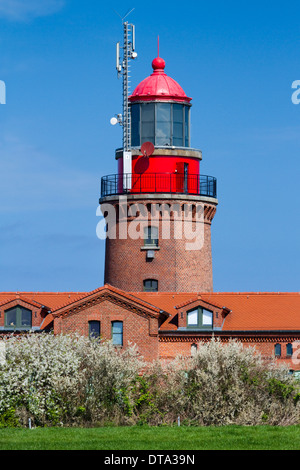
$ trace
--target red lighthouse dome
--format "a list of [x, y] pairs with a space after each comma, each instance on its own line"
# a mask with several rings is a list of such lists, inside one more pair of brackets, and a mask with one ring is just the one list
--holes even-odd
[[[118, 159], [118, 166], [121, 183], [121, 175], [129, 173], [131, 192], [158, 192], [183, 191], [197, 194], [199, 183], [199, 165], [201, 158], [201, 152], [191, 149], [190, 142], [190, 118], [191, 100], [177, 82], [165, 73], [165, 61], [158, 55], [152, 62], [153, 73], [138, 84], [129, 99], [131, 134], [131, 167], [124, 167], [123, 152]], [[149, 155], [145, 155], [144, 150], [145, 145], [154, 149]], [[189, 174], [190, 176], [188, 186], [187, 179]]]
[[166, 74], [164, 70], [165, 68], [165, 61], [161, 58], [157, 57], [152, 62], [153, 73], [142, 81], [135, 89], [131, 96], [129, 98], [130, 102], [141, 101], [150, 101], [157, 100], [161, 101], [168, 100], [188, 103], [192, 100], [185, 93], [181, 86], [173, 79]]

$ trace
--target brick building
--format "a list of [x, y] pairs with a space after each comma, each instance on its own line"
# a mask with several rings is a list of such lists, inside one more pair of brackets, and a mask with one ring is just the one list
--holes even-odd
[[105, 285], [91, 292], [49, 293], [0, 293], [0, 332], [4, 335], [11, 332], [34, 331], [52, 331], [56, 334], [76, 332], [86, 336], [91, 335], [111, 339], [116, 346], [125, 348], [128, 342], [135, 343], [147, 362], [159, 358], [170, 359], [179, 354], [193, 355], [199, 343], [209, 341], [213, 336], [226, 343], [232, 337], [247, 345], [255, 345], [266, 359], [276, 357], [279, 362], [286, 362], [291, 370], [300, 371], [297, 351], [300, 347], [300, 293], [214, 293], [213, 287], [211, 244], [211, 226], [218, 204], [215, 177], [203, 175], [200, 169], [203, 152], [190, 146], [190, 116], [191, 100], [173, 79], [165, 74], [165, 61], [158, 56], [152, 63], [153, 73], [139, 84], [127, 101], [130, 130], [123, 123], [124, 131], [123, 148], [116, 151], [118, 174], [102, 177], [100, 203], [106, 226]]
[[116, 345], [124, 347], [130, 342], [137, 344], [140, 352], [147, 361], [159, 358], [168, 359], [175, 358], [177, 354], [190, 355], [196, 350], [199, 343], [209, 341], [213, 335], [226, 343], [230, 338], [234, 338], [246, 345], [255, 346], [267, 360], [277, 357], [278, 362], [286, 362], [291, 370], [300, 371], [300, 361], [297, 356], [297, 347], [300, 351], [300, 334], [299, 330], [300, 316], [300, 293], [202, 293], [156, 292], [126, 292], [112, 286], [106, 285], [94, 291], [78, 293], [0, 293], [0, 330], [3, 334], [32, 330], [37, 331], [54, 331], [55, 334], [76, 332], [87, 336], [94, 334], [113, 340]]

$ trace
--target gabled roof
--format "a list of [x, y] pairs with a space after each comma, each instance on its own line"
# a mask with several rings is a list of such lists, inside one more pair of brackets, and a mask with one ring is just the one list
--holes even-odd
[[88, 293], [82, 295], [71, 303], [69, 302], [52, 311], [52, 315], [55, 317], [64, 314], [69, 311], [73, 310], [81, 306], [90, 304], [89, 302], [100, 300], [102, 298], [114, 298], [115, 300], [120, 299], [127, 302], [131, 305], [136, 307], [142, 310], [149, 315], [158, 318], [162, 313], [165, 317], [169, 315], [158, 307], [144, 300], [139, 297], [114, 287], [107, 284], [95, 290]]

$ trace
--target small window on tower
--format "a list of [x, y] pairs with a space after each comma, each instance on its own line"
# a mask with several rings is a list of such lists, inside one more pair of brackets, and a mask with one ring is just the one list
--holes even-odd
[[158, 229], [157, 227], [149, 226], [144, 228], [144, 244], [145, 246], [156, 247], [158, 246]]
[[143, 281], [143, 288], [144, 292], [158, 292], [158, 280], [148, 279]]

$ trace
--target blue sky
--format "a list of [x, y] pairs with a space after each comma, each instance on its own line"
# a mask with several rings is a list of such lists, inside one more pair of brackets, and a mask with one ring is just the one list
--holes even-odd
[[88, 291], [103, 285], [104, 261], [104, 243], [96, 235], [98, 201], [101, 176], [117, 172], [114, 152], [121, 144], [121, 128], [110, 126], [110, 118], [122, 110], [121, 81], [117, 79], [115, 68], [115, 45], [122, 37], [121, 16], [134, 7], [128, 19], [136, 25], [136, 41], [138, 56], [132, 67], [132, 89], [151, 72], [151, 61], [157, 54], [157, 36], [160, 35], [160, 54], [166, 61], [166, 73], [180, 83], [187, 95], [192, 97], [192, 146], [203, 151], [202, 173], [217, 176], [219, 206], [212, 227], [214, 291], [299, 291], [299, 242], [300, 106], [292, 103], [292, 82], [300, 79], [299, 55], [300, 37], [298, 2], [241, 1], [188, 2], [158, 1], [130, 4], [117, 0], [112, 4], [90, 0], [0, 0], [0, 79], [6, 82], [6, 104], [0, 106], [0, 291]]

